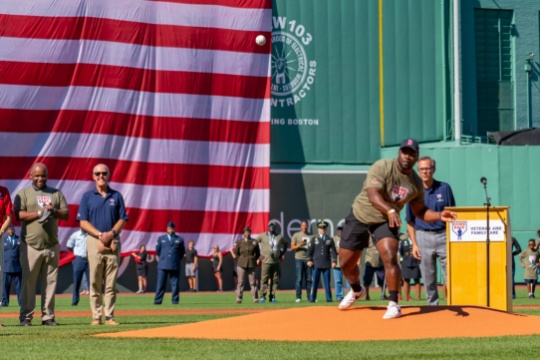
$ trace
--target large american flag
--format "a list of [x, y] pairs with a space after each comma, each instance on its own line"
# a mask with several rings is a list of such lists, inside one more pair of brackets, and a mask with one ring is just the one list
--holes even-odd
[[78, 226], [75, 217], [82, 194], [95, 186], [91, 176], [93, 166], [103, 161], [112, 171], [111, 187], [124, 194], [130, 220], [122, 234], [123, 253], [135, 250], [143, 243], [153, 251], [158, 236], [164, 233], [169, 220], [176, 222], [176, 230], [186, 241], [193, 240], [200, 255], [211, 255], [213, 243], [226, 251], [241, 234], [244, 226], [251, 226], [254, 233], [263, 232], [269, 217], [270, 109], [270, 40], [263, 46], [256, 45], [255, 38], [261, 34], [271, 40], [271, 0], [175, 0], [161, 1], [127, 0], [0, 0], [0, 184], [8, 187], [12, 195], [29, 184], [29, 169], [34, 162], [44, 162], [50, 171], [48, 185], [62, 189], [70, 206], [70, 220], [61, 223], [59, 236], [63, 245]]

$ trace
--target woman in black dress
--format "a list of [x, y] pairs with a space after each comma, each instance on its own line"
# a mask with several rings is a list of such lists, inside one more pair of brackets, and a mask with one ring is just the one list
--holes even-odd
[[147, 286], [147, 274], [148, 270], [147, 259], [147, 253], [145, 245], [141, 245], [138, 253], [134, 252], [133, 251], [132, 255], [135, 259], [136, 263], [136, 267], [138, 279], [139, 290], [135, 293], [140, 294], [145, 293]]
[[222, 262], [223, 258], [218, 245], [214, 245], [213, 250], [213, 254], [212, 261], [214, 276], [216, 280], [219, 292], [223, 291], [222, 288], [222, 281], [221, 272]]

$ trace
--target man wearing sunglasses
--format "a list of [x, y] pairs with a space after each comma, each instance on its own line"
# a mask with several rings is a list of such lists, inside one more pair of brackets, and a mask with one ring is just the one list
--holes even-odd
[[[103, 164], [97, 164], [93, 170], [93, 179], [96, 185], [94, 189], [87, 192], [82, 197], [77, 217], [82, 229], [88, 233], [87, 242], [88, 261], [90, 272], [90, 302], [93, 318], [91, 325], [102, 325], [102, 312], [105, 312], [105, 325], [119, 325], [114, 318], [114, 312], [116, 297], [116, 283], [119, 265], [120, 245], [119, 234], [128, 219], [123, 197], [121, 193], [111, 188], [108, 184], [111, 175], [108, 167]], [[102, 284], [103, 280], [106, 284], [102, 292]]]
[[47, 186], [48, 174], [47, 168], [44, 164], [35, 163], [30, 170], [30, 177], [32, 184], [28, 187], [19, 191], [14, 200], [14, 212], [17, 220], [22, 221], [20, 252], [20, 260], [22, 268], [22, 286], [20, 316], [20, 326], [30, 326], [35, 312], [37, 279], [41, 276], [41, 293], [42, 325], [56, 326], [54, 309], [55, 305], [55, 295], [57, 282], [60, 248], [58, 240], [58, 219], [67, 220], [69, 216], [69, 210], [65, 197], [60, 190]]

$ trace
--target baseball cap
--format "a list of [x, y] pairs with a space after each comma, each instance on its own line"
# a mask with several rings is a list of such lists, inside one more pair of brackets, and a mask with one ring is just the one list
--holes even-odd
[[317, 226], [319, 228], [326, 228], [328, 227], [328, 223], [324, 221], [322, 221], [318, 223]]
[[268, 224], [268, 227], [276, 227], [276, 225], [272, 222]]
[[419, 151], [419, 145], [417, 141], [411, 138], [409, 138], [404, 140], [403, 140], [399, 149], [408, 148], [412, 149], [413, 150], [418, 153]]
[[173, 221], [169, 221], [167, 225], [167, 227], [171, 228], [175, 228], [175, 225]]
[[251, 228], [248, 226], [246, 226], [243, 230], [244, 232], [249, 231], [247, 232], [251, 232]]

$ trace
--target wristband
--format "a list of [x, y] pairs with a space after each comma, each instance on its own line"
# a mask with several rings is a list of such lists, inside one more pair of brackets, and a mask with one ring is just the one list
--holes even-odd
[[39, 218], [40, 216], [41, 218], [42, 213], [41, 209], [40, 211], [39, 209], [37, 213]]
[[387, 216], [389, 216], [394, 213], [396, 213], [396, 210], [392, 208], [393, 209], [388, 210], [387, 212]]
[[116, 237], [117, 233], [113, 228], [111, 231], [114, 237], [115, 235]]

